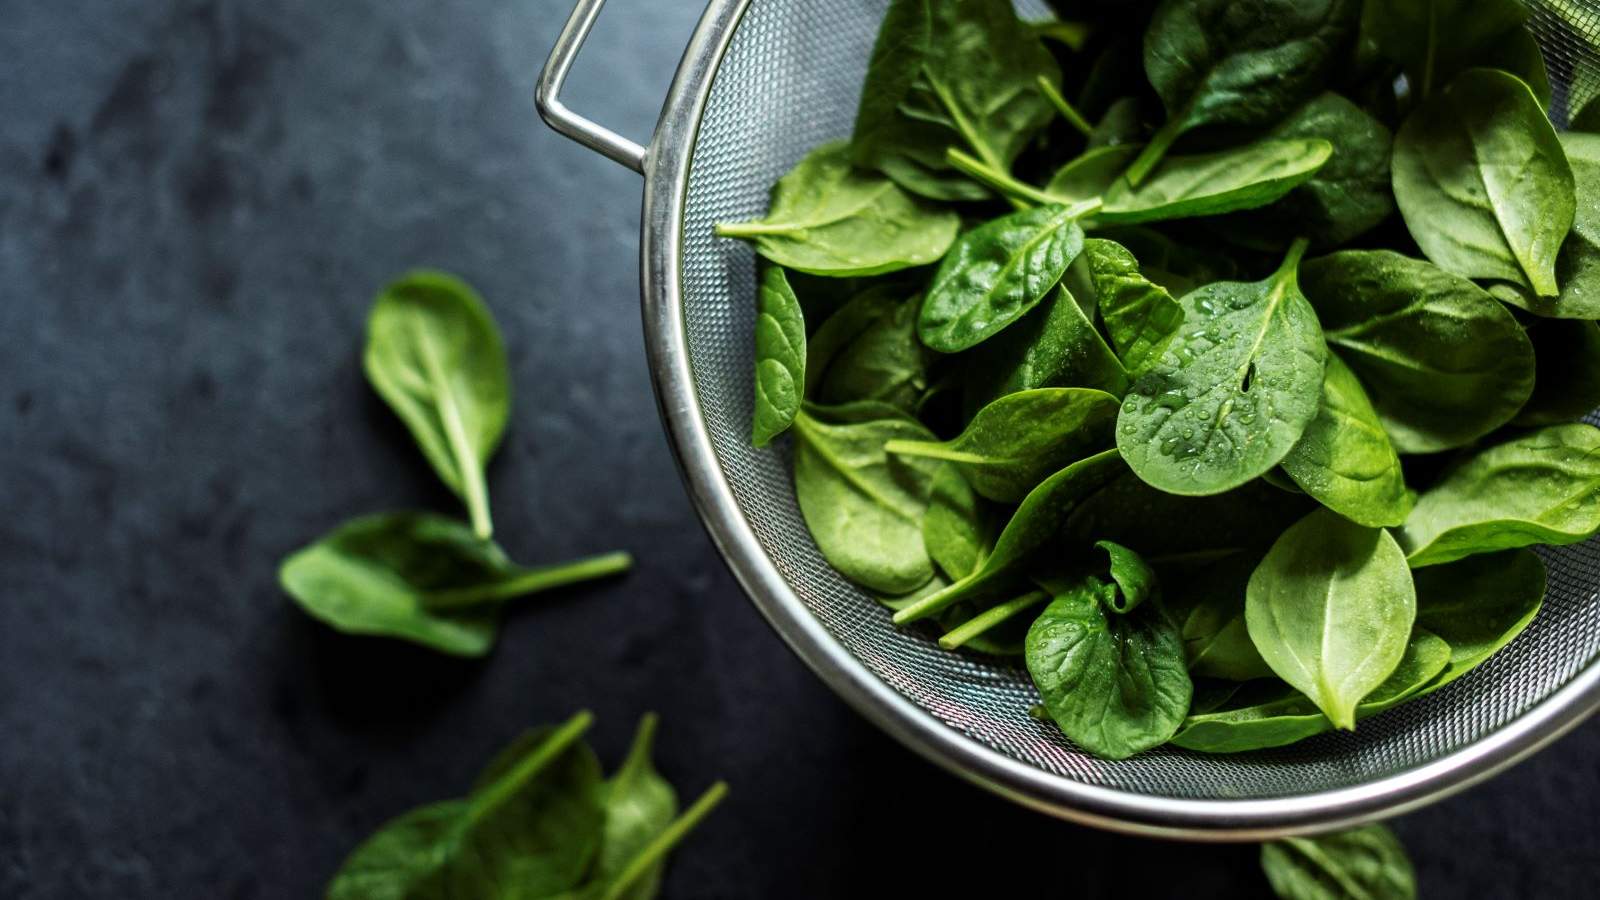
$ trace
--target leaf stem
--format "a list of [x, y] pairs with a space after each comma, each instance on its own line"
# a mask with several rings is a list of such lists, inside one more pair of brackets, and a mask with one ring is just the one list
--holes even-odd
[[1041, 92], [1067, 122], [1076, 130], [1086, 137], [1092, 136], [1093, 127], [1049, 79], [1042, 75], [1036, 77], [1036, 82]]
[[1042, 205], [1060, 203], [1059, 199], [994, 168], [956, 148], [952, 147], [946, 150], [947, 161], [958, 170], [1011, 199], [1026, 204]]
[[618, 900], [669, 851], [702, 821], [726, 796], [728, 789], [726, 782], [717, 781], [686, 811], [669, 825], [638, 853], [632, 859], [601, 896], [601, 900]]
[[470, 799], [466, 817], [475, 823], [494, 811], [512, 798], [532, 779], [580, 739], [593, 723], [593, 715], [586, 710], [576, 714], [554, 732], [543, 742], [502, 776], [494, 781]]
[[795, 231], [795, 226], [789, 223], [772, 223], [761, 221], [752, 221], [736, 223], [719, 223], [714, 226], [714, 232], [717, 236], [733, 238], [744, 238], [768, 234], [785, 234]]
[[1297, 271], [1299, 265], [1310, 244], [1309, 238], [1297, 237], [1290, 246], [1282, 263], [1275, 274], [1275, 277], [1281, 277], [1292, 274]]
[[935, 614], [960, 600], [968, 589], [974, 582], [975, 576], [969, 576], [896, 612], [892, 618], [893, 624], [902, 625], [916, 622]]
[[995, 606], [973, 617], [939, 638], [938, 642], [941, 647], [948, 650], [955, 649], [1032, 607], [1049, 600], [1051, 595], [1043, 591], [1032, 591], [1022, 596]]
[[1164, 158], [1171, 145], [1186, 131], [1181, 118], [1170, 120], [1156, 132], [1124, 174], [1131, 187], [1138, 187], [1150, 173]]
[[563, 563], [529, 569], [505, 580], [471, 587], [433, 591], [424, 595], [423, 602], [428, 608], [437, 610], [466, 608], [492, 602], [503, 601], [568, 585], [626, 572], [632, 567], [633, 559], [629, 553], [620, 551], [578, 559]]

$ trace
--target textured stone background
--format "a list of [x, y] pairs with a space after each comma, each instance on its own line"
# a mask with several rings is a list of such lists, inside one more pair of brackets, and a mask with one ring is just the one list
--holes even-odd
[[[383, 820], [414, 805], [461, 792], [479, 765], [523, 727], [594, 708], [598, 749], [614, 763], [641, 711], [662, 712], [661, 767], [689, 793], [726, 776], [734, 795], [677, 858], [667, 884], [670, 898], [862, 896], [887, 871], [907, 896], [1016, 891], [1078, 897], [1237, 897], [1263, 894], [1252, 850], [1136, 841], [1057, 823], [1006, 805], [918, 761], [838, 703], [782, 646], [740, 594], [693, 518], [658, 427], [636, 322], [637, 177], [548, 133], [531, 109], [533, 78], [567, 11], [567, 0], [99, 0], [93, 3], [0, 1], [0, 649], [0, 898], [313, 896], [350, 848]], [[375, 288], [396, 272], [421, 263], [460, 271], [488, 297], [507, 335], [518, 392], [514, 428], [490, 474], [501, 535], [515, 557], [533, 563], [626, 546], [641, 562], [631, 578], [542, 600], [512, 619], [497, 653], [484, 663], [453, 662], [385, 643], [339, 638], [300, 616], [273, 584], [277, 559], [347, 516], [388, 507], [453, 508], [396, 423], [365, 386], [356, 360], [365, 309]], [[1398, 822], [1429, 896], [1587, 897], [1600, 870], [1600, 724], [1591, 723], [1507, 776]], [[646, 134], [700, 5], [694, 0], [614, 0], [577, 72], [572, 103], [632, 135]]]

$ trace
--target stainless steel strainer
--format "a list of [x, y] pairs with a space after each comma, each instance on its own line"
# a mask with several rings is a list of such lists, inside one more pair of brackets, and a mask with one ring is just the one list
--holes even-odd
[[[715, 221], [752, 219], [765, 211], [769, 185], [817, 143], [849, 134], [869, 51], [887, 0], [711, 0], [685, 52], [648, 149], [576, 114], [559, 101], [560, 88], [604, 0], [580, 0], [541, 76], [537, 98], [541, 114], [554, 129], [643, 174], [642, 301], [649, 360], [661, 411], [691, 496], [711, 536], [751, 598], [791, 648], [851, 705], [912, 749], [954, 772], [1020, 803], [1073, 820], [1128, 832], [1213, 840], [1255, 839], [1343, 827], [1412, 809], [1488, 777], [1558, 737], [1600, 706], [1600, 541], [1545, 552], [1550, 586], [1544, 609], [1524, 634], [1481, 668], [1437, 694], [1363, 722], [1358, 732], [1325, 735], [1287, 748], [1235, 756], [1209, 756], [1162, 748], [1119, 763], [1094, 759], [1026, 712], [1036, 697], [1025, 671], [944, 651], [923, 635], [893, 628], [886, 610], [836, 574], [818, 553], [796, 507], [786, 446], [756, 450], [749, 445], [755, 273], [748, 247], [712, 236]], [[1572, 29], [1600, 35], [1600, 11], [1572, 0], [1533, 0], [1534, 23], [1564, 105], [1600, 93], [1600, 57]]]

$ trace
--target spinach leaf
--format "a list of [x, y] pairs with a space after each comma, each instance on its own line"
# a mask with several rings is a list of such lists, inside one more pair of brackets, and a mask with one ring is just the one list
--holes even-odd
[[911, 195], [883, 176], [852, 167], [848, 145], [837, 141], [814, 150], [774, 185], [768, 217], [751, 222], [717, 224], [718, 236], [748, 239], [762, 256], [785, 267], [809, 273], [836, 276], [872, 275], [933, 263], [945, 254], [960, 229], [959, 216]]
[[511, 386], [502, 339], [487, 308], [470, 286], [445, 272], [416, 271], [400, 278], [380, 292], [370, 312], [363, 362], [368, 381], [405, 424], [442, 481], [464, 501], [475, 533], [487, 539], [493, 531], [483, 470], [502, 437], [509, 414]]
[[1404, 522], [1412, 506], [1398, 456], [1359, 380], [1337, 356], [1329, 355], [1320, 409], [1296, 445], [1282, 461], [1283, 470], [1309, 495], [1337, 513], [1357, 523], [1371, 527], [1398, 526]]
[[1086, 263], [1095, 294], [1097, 306], [1113, 345], [1127, 370], [1133, 374], [1139, 374], [1157, 362], [1183, 323], [1184, 311], [1165, 289], [1151, 282], [1141, 274], [1137, 260], [1125, 247], [1110, 240], [1092, 239], [1085, 242], [1082, 258]]
[[1260, 559], [1261, 553], [1234, 552], [1203, 566], [1181, 568], [1178, 576], [1165, 578], [1168, 610], [1179, 624], [1191, 675], [1239, 682], [1274, 676], [1250, 639], [1245, 622], [1245, 596], [1249, 578]]
[[1128, 374], [1092, 321], [1096, 312], [1092, 294], [1069, 291], [1064, 285], [1053, 292], [1040, 306], [975, 350], [967, 370], [966, 406], [973, 411], [1009, 393], [1046, 387], [1077, 386], [1101, 390], [1119, 397], [1128, 389]]
[[1354, 33], [1360, 4], [1354, 0], [1252, 0], [1242, 4], [1234, 0], [1167, 0], [1156, 10], [1144, 38], [1144, 66], [1150, 82], [1166, 106], [1168, 119], [1127, 172], [1130, 182], [1137, 186], [1156, 166], [1176, 139], [1197, 127], [1210, 125], [1259, 126], [1270, 125], [1321, 91], [1348, 38]]
[[1561, 318], [1592, 319], [1600, 318], [1600, 135], [1568, 132], [1560, 136], [1574, 180], [1577, 205], [1572, 229], [1566, 236], [1556, 260], [1556, 276], [1561, 289], [1554, 299], [1531, 296], [1522, 290], [1501, 291], [1499, 295], [1512, 304], [1541, 316]]
[[1157, 592], [1157, 577], [1155, 571], [1136, 551], [1115, 542], [1102, 540], [1094, 545], [1107, 553], [1109, 560], [1108, 568], [1114, 590], [1104, 596], [1107, 607], [1118, 614], [1128, 614]]
[[1536, 366], [1534, 389], [1527, 403], [1513, 419], [1514, 425], [1530, 427], [1570, 422], [1581, 418], [1600, 406], [1600, 325], [1587, 321], [1548, 319], [1534, 323], [1527, 331], [1535, 352]]
[[[1365, 3], [1362, 33], [1373, 40], [1383, 55], [1402, 64], [1410, 85], [1421, 97], [1431, 96], [1434, 87], [1448, 83], [1458, 72], [1477, 65], [1503, 69], [1492, 62], [1496, 49], [1518, 34], [1527, 34], [1524, 25], [1528, 11], [1518, 0], [1388, 0]], [[1538, 71], [1544, 72], [1541, 59]]]
[[399, 638], [457, 656], [483, 656], [494, 645], [501, 603], [510, 599], [627, 571], [633, 562], [627, 553], [613, 553], [546, 567], [524, 568], [512, 563], [497, 546], [476, 536], [463, 523], [424, 513], [388, 513], [357, 518], [286, 558], [279, 569], [280, 586], [310, 615], [341, 632]]
[[1053, 202], [1072, 204], [1102, 198], [1118, 181], [1139, 150], [1138, 146], [1113, 145], [1092, 148], [1061, 166], [1043, 189]]
[[1090, 575], [1053, 585], [1054, 598], [1028, 630], [1025, 646], [1026, 666], [1052, 719], [1067, 737], [1090, 753], [1105, 759], [1123, 759], [1166, 742], [1181, 726], [1193, 693], [1179, 632], [1158, 602], [1143, 604], [1127, 615], [1112, 611], [1116, 588]]
[[[651, 758], [658, 718], [649, 713], [641, 721], [628, 755], [616, 773], [600, 787], [601, 800], [605, 816], [600, 849], [592, 877], [603, 883], [612, 884], [653, 840], [671, 826], [679, 808], [676, 790], [655, 769]], [[628, 900], [647, 900], [658, 893], [665, 860], [657, 860], [640, 874], [629, 889], [620, 895]]]
[[1389, 532], [1360, 526], [1320, 509], [1287, 530], [1258, 566], [1247, 587], [1246, 620], [1251, 639], [1273, 672], [1311, 699], [1338, 728], [1354, 729], [1356, 706], [1394, 672], [1404, 653], [1416, 612], [1416, 595], [1403, 552]]
[[1600, 430], [1585, 423], [1547, 427], [1500, 442], [1465, 458], [1419, 497], [1398, 537], [1412, 568], [1450, 562], [1470, 555], [1539, 544], [1563, 545], [1583, 541], [1600, 529]]
[[990, 510], [973, 489], [955, 464], [946, 464], [938, 469], [932, 482], [929, 503], [922, 522], [922, 537], [929, 557], [950, 580], [957, 580], [971, 574], [992, 549], [997, 528]]
[[992, 551], [973, 572], [945, 589], [925, 597], [897, 612], [894, 618], [895, 624], [905, 624], [929, 617], [961, 601], [977, 598], [1006, 587], [1024, 575], [1022, 569], [1056, 540], [1064, 522], [1076, 505], [1126, 470], [1116, 450], [1108, 450], [1069, 465], [1046, 480], [1027, 495], [1000, 534]]
[[1186, 294], [1203, 284], [1221, 280], [1233, 280], [1239, 275], [1239, 268], [1235, 261], [1211, 248], [1188, 241], [1181, 243], [1148, 226], [1124, 226], [1096, 230], [1098, 236], [1121, 244], [1139, 260], [1141, 271], [1145, 277], [1168, 290], [1174, 297]]
[[1305, 263], [1301, 283], [1322, 324], [1329, 345], [1362, 381], [1393, 445], [1401, 453], [1431, 452], [1464, 445], [1507, 423], [1526, 402], [1533, 388], [1534, 360], [1531, 344], [1513, 316], [1473, 283], [1428, 264], [1388, 251], [1344, 251]]
[[927, 371], [930, 353], [916, 339], [915, 322], [921, 303], [920, 295], [905, 299], [895, 289], [872, 289], [859, 296], [826, 323], [815, 337], [819, 347], [811, 359], [819, 366], [808, 388], [808, 399], [826, 406], [865, 401], [883, 402], [907, 412], [914, 411], [928, 390]]
[[1117, 430], [1118, 446], [1133, 471], [1152, 486], [1171, 493], [1197, 495], [1221, 493], [1254, 479], [1276, 466], [1297, 442], [1317, 412], [1326, 351], [1315, 313], [1297, 286], [1296, 271], [1306, 242], [1297, 242], [1276, 273], [1255, 283], [1220, 282], [1203, 287], [1181, 298], [1186, 320], [1161, 363], [1134, 383], [1123, 405]]
[[1304, 495], [1288, 494], [1258, 481], [1224, 494], [1199, 497], [1181, 496], [1157, 490], [1125, 469], [1100, 490], [1079, 502], [1063, 527], [1062, 539], [1070, 545], [1087, 546], [1097, 540], [1109, 540], [1135, 547], [1160, 563], [1175, 559], [1220, 558], [1230, 552], [1253, 549], [1263, 551], [1283, 532], [1313, 508]]
[[938, 461], [887, 456], [883, 444], [894, 439], [930, 440], [933, 434], [904, 413], [882, 404], [862, 403], [839, 407], [805, 407], [795, 419], [795, 489], [799, 508], [823, 556], [842, 574], [869, 589], [891, 595], [907, 593], [926, 583], [934, 573], [924, 545], [920, 528]]
[[1537, 554], [1524, 548], [1464, 558], [1458, 561], [1416, 570], [1413, 575], [1417, 592], [1417, 624], [1440, 636], [1450, 647], [1448, 665], [1427, 685], [1430, 692], [1467, 673], [1512, 641], [1530, 623], [1541, 608], [1546, 586], [1545, 566]]
[[891, 454], [955, 462], [976, 491], [989, 499], [1009, 503], [1019, 502], [1041, 481], [1070, 463], [1110, 444], [1119, 403], [1116, 397], [1097, 390], [1078, 388], [1045, 388], [1005, 395], [981, 409], [958, 437], [946, 442], [901, 440], [892, 441], [884, 448]]
[[788, 429], [800, 407], [805, 378], [806, 336], [804, 317], [798, 300], [779, 265], [766, 265], [762, 273], [758, 294], [758, 314], [755, 330], [755, 392], [751, 442], [758, 447], [765, 446], [770, 440]]
[[1375, 228], [1395, 211], [1390, 176], [1392, 133], [1376, 118], [1339, 94], [1326, 92], [1300, 107], [1263, 136], [1271, 140], [1320, 139], [1330, 142], [1333, 148], [1330, 160], [1303, 183], [1277, 201], [1259, 209], [1232, 215], [1218, 225], [1231, 240], [1262, 249], [1283, 248], [1297, 235], [1307, 235], [1317, 247], [1339, 246]]
[[1261, 865], [1275, 893], [1283, 900], [1331, 900], [1345, 897], [1378, 900], [1414, 900], [1417, 894], [1414, 872], [1404, 848], [1390, 830], [1381, 825], [1374, 824], [1329, 835], [1287, 838], [1262, 844]]
[[971, 348], [1014, 322], [1044, 299], [1082, 249], [1083, 233], [1077, 219], [1093, 208], [1093, 203], [1074, 206], [1043, 206], [1000, 217], [960, 236], [934, 275], [918, 323], [918, 334], [928, 347], [948, 354]]
[[893, 0], [880, 28], [864, 83], [851, 144], [851, 155], [858, 164], [884, 172], [907, 190], [938, 200], [983, 200], [988, 192], [949, 167], [944, 156], [948, 147], [966, 148], [995, 168], [1006, 172], [1031, 138], [1052, 119], [1055, 111], [1038, 87], [1040, 77], [1053, 87], [1060, 84], [1060, 70], [1049, 52], [1018, 18], [1009, 0], [969, 0], [959, 3]]
[[1476, 68], [1463, 73], [1409, 116], [1396, 138], [1392, 168], [1395, 198], [1409, 231], [1429, 259], [1448, 271], [1472, 278], [1501, 280], [1528, 288], [1541, 298], [1558, 296], [1556, 269], [1557, 254], [1572, 225], [1575, 211], [1573, 174], [1555, 132], [1527, 85], [1508, 73]]
[[823, 379], [836, 358], [843, 354], [870, 329], [893, 317], [895, 312], [905, 301], [905, 295], [896, 287], [879, 286], [864, 290], [850, 299], [824, 321], [807, 342], [804, 395], [810, 400], [818, 397]]
[[1166, 157], [1150, 176], [1135, 186], [1126, 178], [1117, 179], [1108, 189], [1096, 221], [1110, 225], [1139, 223], [1216, 215], [1270, 205], [1314, 177], [1333, 155], [1333, 144], [1319, 138], [1257, 141], [1242, 147], [1200, 155]]
[[593, 720], [582, 712], [562, 726], [544, 733], [509, 767], [475, 789], [469, 797], [423, 806], [384, 825], [353, 852], [327, 887], [327, 900], [370, 900], [374, 898], [519, 897], [552, 897], [578, 887], [599, 853], [604, 822], [599, 762], [580, 738]]

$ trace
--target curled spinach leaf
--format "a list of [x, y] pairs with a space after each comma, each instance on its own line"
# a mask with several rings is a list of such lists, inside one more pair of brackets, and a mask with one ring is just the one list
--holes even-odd
[[1097, 306], [1111, 341], [1127, 370], [1135, 375], [1143, 372], [1159, 359], [1181, 326], [1184, 318], [1183, 310], [1167, 291], [1144, 277], [1133, 254], [1119, 244], [1105, 239], [1092, 239], [1085, 242], [1083, 256], [1095, 294]]
[[1356, 523], [1372, 527], [1397, 526], [1405, 522], [1412, 502], [1405, 483], [1400, 460], [1358, 378], [1336, 355], [1329, 355], [1319, 410], [1299, 441], [1281, 463], [1284, 470], [1301, 489], [1327, 507]]
[[885, 449], [894, 454], [955, 462], [976, 491], [989, 499], [1010, 503], [1020, 502], [1041, 481], [1070, 463], [1110, 443], [1118, 407], [1118, 399], [1101, 391], [1078, 388], [1045, 388], [1006, 395], [981, 409], [961, 434], [948, 442], [892, 440]]
[[1117, 430], [1118, 446], [1133, 471], [1153, 486], [1171, 493], [1193, 495], [1221, 493], [1254, 479], [1276, 466], [1298, 441], [1318, 410], [1326, 350], [1317, 318], [1297, 285], [1297, 268], [1306, 243], [1298, 242], [1275, 274], [1255, 283], [1219, 282], [1196, 290], [1180, 300], [1186, 319], [1162, 362], [1135, 382], [1124, 403]]
[[1496, 444], [1465, 458], [1419, 497], [1398, 537], [1412, 568], [1450, 562], [1466, 556], [1538, 544], [1564, 545], [1579, 542], [1600, 531], [1600, 430], [1586, 424], [1549, 426]]
[[1413, 868], [1402, 845], [1388, 828], [1376, 824], [1328, 835], [1287, 838], [1262, 844], [1261, 866], [1275, 893], [1283, 900], [1322, 900], [1326, 898], [1357, 897], [1375, 900], [1414, 900], [1417, 894]]
[[1112, 611], [1121, 614], [1128, 614], [1154, 595], [1157, 589], [1157, 577], [1155, 571], [1138, 552], [1115, 542], [1103, 540], [1094, 545], [1108, 554], [1108, 569], [1114, 590], [1105, 596], [1105, 602]]
[[442, 481], [462, 499], [470, 514], [473, 530], [481, 539], [491, 536], [492, 526], [484, 469], [502, 437], [509, 416], [511, 388], [503, 341], [486, 306], [469, 285], [443, 272], [417, 271], [400, 278], [380, 292], [370, 312], [363, 364], [369, 382], [404, 423]]
[[841, 142], [823, 145], [810, 153], [775, 185], [767, 218], [751, 222], [718, 224], [717, 235], [750, 240], [763, 257], [788, 268], [808, 273], [835, 276], [873, 275], [928, 264], [941, 258], [955, 239], [961, 223], [956, 213], [940, 209], [906, 192], [885, 177], [852, 167], [847, 145]]
[[1404, 654], [1416, 612], [1416, 594], [1403, 552], [1388, 531], [1360, 527], [1326, 510], [1316, 511], [1286, 531], [1258, 566], [1247, 587], [1246, 620], [1251, 639], [1273, 672], [1312, 700], [1337, 727], [1354, 729], [1356, 706], [1394, 672]]
[[764, 267], [758, 292], [758, 314], [755, 331], [755, 391], [751, 441], [758, 447], [765, 446], [770, 440], [788, 429], [800, 407], [805, 380], [806, 334], [803, 312], [782, 268], [776, 264]]

